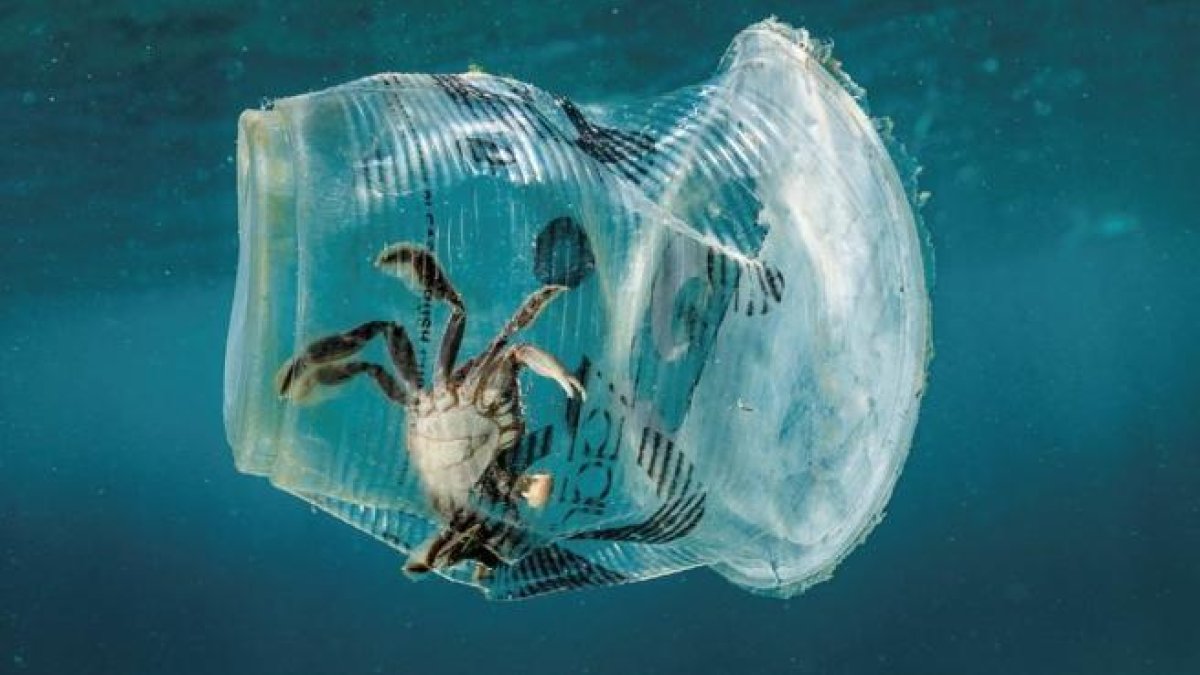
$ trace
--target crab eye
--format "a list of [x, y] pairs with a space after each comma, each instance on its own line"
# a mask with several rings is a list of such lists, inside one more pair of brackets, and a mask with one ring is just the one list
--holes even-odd
[[[409, 555], [411, 570], [430, 570], [503, 599], [636, 581], [704, 565], [753, 592], [788, 596], [822, 580], [878, 521], [902, 468], [914, 431], [927, 368], [929, 313], [919, 220], [890, 150], [826, 45], [770, 19], [739, 33], [711, 79], [644, 104], [584, 106], [507, 78], [484, 75], [382, 74], [243, 114], [239, 135], [240, 257], [225, 386], [226, 427], [240, 470], [258, 474]], [[310, 409], [291, 405], [308, 392], [328, 394]], [[371, 162], [351, 160], [355, 148], [370, 148]], [[375, 269], [362, 258], [378, 250]], [[472, 562], [490, 571], [473, 577]]]

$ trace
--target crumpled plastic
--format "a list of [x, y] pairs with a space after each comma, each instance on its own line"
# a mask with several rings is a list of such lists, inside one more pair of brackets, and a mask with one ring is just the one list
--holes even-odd
[[[477, 73], [458, 75], [380, 74], [243, 113], [238, 137], [239, 261], [225, 372], [225, 420], [236, 464], [399, 550], [411, 560], [440, 533], [451, 532], [468, 556], [431, 571], [500, 599], [631, 582], [704, 566], [755, 592], [788, 597], [827, 577], [880, 519], [911, 444], [929, 359], [929, 311], [920, 225], [887, 143], [860, 105], [858, 90], [807, 32], [768, 19], [739, 33], [710, 80], [638, 105], [587, 107], [512, 79]], [[432, 391], [456, 308], [446, 294], [383, 272], [380, 256], [396, 245], [435, 260], [460, 301], [463, 327], [453, 368], [465, 377], [530, 294], [554, 287], [553, 299], [504, 343], [532, 345], [581, 386], [580, 395], [529, 365], [516, 374], [518, 438], [476, 440], [460, 417], [427, 417], [422, 433], [464, 436], [454, 453], [503, 448], [476, 469], [515, 478], [498, 496], [496, 480], [464, 489], [471, 530], [432, 504], [438, 473], [413, 460], [418, 406], [391, 399], [366, 369], [333, 384], [310, 378], [308, 400], [280, 395], [282, 373], [313, 343], [373, 321], [400, 325], [411, 344], [415, 387]], [[401, 380], [387, 340], [374, 334], [354, 356]], [[517, 493], [518, 476], [544, 476], [545, 504]], [[422, 463], [438, 462], [437, 452], [422, 446]]]

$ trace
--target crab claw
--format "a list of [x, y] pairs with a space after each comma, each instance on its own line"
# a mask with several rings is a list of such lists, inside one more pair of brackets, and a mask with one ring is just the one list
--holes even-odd
[[573, 399], [578, 394], [581, 400], [586, 401], [586, 392], [580, 381], [573, 376], [551, 355], [532, 345], [522, 344], [513, 348], [512, 355], [515, 360], [539, 375], [552, 379], [563, 389], [567, 397]]
[[547, 473], [539, 473], [537, 474], [528, 474], [522, 477], [520, 494], [531, 508], [542, 508], [549, 500], [553, 486], [553, 477]]
[[577, 393], [582, 402], [586, 402], [587, 396], [585, 389], [578, 379], [572, 376], [567, 376], [564, 380], [560, 380], [559, 383], [565, 391], [568, 398], [574, 398]]

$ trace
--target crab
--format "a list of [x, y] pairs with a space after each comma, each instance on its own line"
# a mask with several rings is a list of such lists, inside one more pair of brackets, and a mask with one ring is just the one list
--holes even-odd
[[[404, 570], [413, 575], [449, 568], [465, 560], [476, 561], [475, 576], [482, 576], [513, 558], [505, 543], [512, 538], [511, 528], [500, 526], [477, 508], [478, 495], [506, 509], [516, 509], [519, 500], [536, 510], [544, 507], [553, 491], [553, 477], [546, 472], [513, 474], [511, 456], [524, 434], [525, 424], [518, 375], [523, 368], [555, 381], [570, 399], [586, 396], [583, 386], [554, 356], [529, 343], [509, 343], [517, 332], [530, 325], [550, 302], [568, 287], [548, 284], [531, 293], [483, 351], [455, 369], [468, 314], [464, 302], [431, 250], [406, 241], [385, 247], [374, 262], [379, 271], [400, 278], [414, 292], [429, 300], [445, 302], [451, 311], [437, 355], [432, 387], [425, 389], [412, 344], [403, 326], [393, 321], [371, 320], [348, 331], [315, 340], [281, 367], [275, 381], [281, 398], [301, 403], [319, 386], [339, 385], [366, 374], [389, 400], [404, 407], [406, 414], [404, 445], [431, 508], [440, 521], [437, 531], [409, 555]], [[375, 337], [383, 335], [396, 376], [379, 364], [351, 359]]]

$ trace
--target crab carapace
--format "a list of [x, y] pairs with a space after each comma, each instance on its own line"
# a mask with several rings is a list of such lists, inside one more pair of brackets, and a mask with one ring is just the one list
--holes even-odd
[[[372, 320], [350, 330], [315, 340], [282, 366], [275, 381], [280, 397], [298, 402], [308, 396], [317, 385], [338, 385], [366, 373], [388, 399], [406, 408], [405, 445], [411, 465], [416, 469], [429, 506], [440, 520], [440, 529], [409, 555], [405, 568], [412, 575], [450, 567], [464, 560], [476, 560], [476, 575], [513, 560], [514, 528], [483, 514], [475, 505], [478, 497], [512, 511], [520, 499], [533, 508], [543, 508], [552, 493], [553, 479], [549, 473], [513, 474], [508, 459], [524, 434], [525, 424], [518, 375], [523, 367], [559, 383], [568, 398], [585, 396], [583, 386], [551, 355], [531, 344], [509, 342], [517, 332], [531, 324], [546, 306], [568, 287], [548, 284], [530, 294], [484, 350], [455, 369], [468, 315], [464, 302], [431, 250], [407, 242], [386, 246], [374, 263], [382, 272], [401, 278], [412, 291], [428, 299], [448, 303], [450, 314], [438, 353], [432, 387], [425, 388], [411, 342], [403, 326], [394, 321]], [[375, 337], [384, 336], [395, 376], [379, 364], [351, 359]]]

